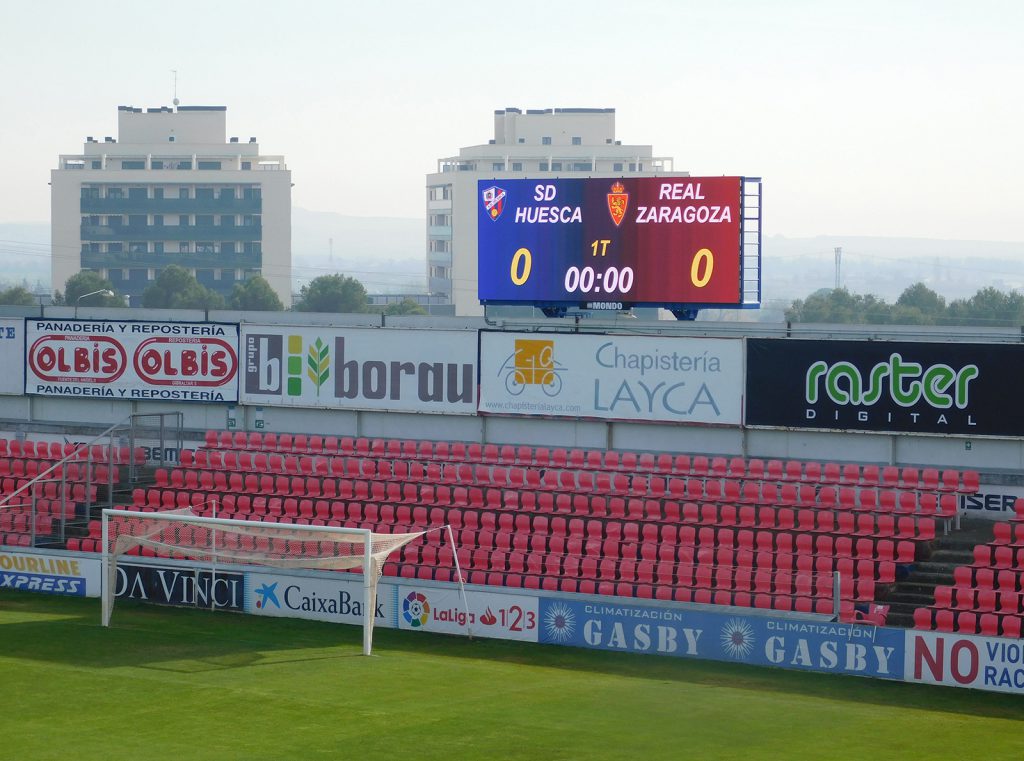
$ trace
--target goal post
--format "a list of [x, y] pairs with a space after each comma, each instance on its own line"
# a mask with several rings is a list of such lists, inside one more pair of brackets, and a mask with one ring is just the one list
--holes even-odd
[[137, 548], [147, 548], [161, 554], [178, 555], [213, 567], [222, 563], [287, 569], [336, 570], [363, 568], [363, 654], [371, 654], [378, 582], [386, 556], [423, 535], [425, 531], [392, 534], [375, 532], [368, 529], [217, 518], [200, 516], [186, 509], [150, 513], [109, 508], [102, 510], [101, 625], [109, 626], [116, 595], [117, 564], [120, 557]]

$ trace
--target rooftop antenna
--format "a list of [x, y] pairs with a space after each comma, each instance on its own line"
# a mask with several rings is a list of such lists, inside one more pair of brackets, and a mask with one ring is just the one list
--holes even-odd
[[835, 289], [837, 290], [840, 288], [841, 280], [842, 247], [834, 247], [835, 265]]
[[179, 100], [177, 96], [177, 76], [178, 74], [177, 70], [171, 70], [173, 75], [173, 98], [172, 103], [176, 108], [179, 104]]

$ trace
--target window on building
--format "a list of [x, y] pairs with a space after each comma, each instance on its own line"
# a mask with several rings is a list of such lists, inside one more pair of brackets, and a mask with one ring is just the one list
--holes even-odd
[[582, 138], [579, 136], [573, 136], [571, 139], [572, 145], [582, 145]]
[[131, 199], [146, 199], [148, 196], [146, 187], [132, 187], [128, 189], [128, 197]]
[[146, 167], [146, 160], [122, 160], [121, 167], [124, 170], [144, 170]]
[[212, 161], [208, 160], [206, 161], [198, 161], [198, 170], [217, 170], [221, 169], [221, 161]]
[[259, 224], [261, 218], [257, 215], [242, 215], [242, 226], [255, 226]]
[[195, 190], [195, 198], [209, 200], [214, 198], [214, 189], [211, 187], [197, 187]]
[[552, 138], [549, 136], [543, 136], [541, 141], [543, 146], [544, 145], [551, 145], [552, 143]]
[[215, 246], [214, 242], [196, 242], [196, 253], [205, 254], [211, 254], [216, 253]]
[[236, 191], [234, 187], [226, 187], [220, 189], [219, 194], [219, 199], [229, 199], [234, 200], [236, 197]]
[[108, 215], [106, 218], [106, 225], [112, 227], [116, 227], [123, 226], [124, 222], [124, 217], [120, 215]]
[[102, 161], [100, 160], [93, 160], [91, 163], [91, 168], [94, 169], [101, 169], [102, 167]]
[[572, 171], [592, 171], [592, 162], [574, 162], [572, 166]]
[[147, 244], [144, 242], [128, 242], [128, 249], [129, 253], [147, 253]]
[[504, 162], [492, 162], [492, 171], [504, 171], [505, 167]]
[[241, 163], [241, 168], [243, 171], [246, 170], [251, 170], [252, 166], [251, 162], [249, 161], [244, 161], [242, 162]]
[[218, 281], [222, 280], [222, 270], [218, 268], [213, 270], [213, 280]]
[[552, 162], [551, 165], [551, 171], [556, 172], [561, 171], [562, 169], [562, 163], [560, 162]]
[[191, 198], [190, 188], [186, 187], [178, 187], [178, 193], [177, 198], [182, 199], [187, 199]]
[[123, 250], [123, 244], [120, 242], [111, 242], [107, 244], [107, 253], [121, 253]]
[[151, 281], [155, 281], [156, 277], [156, 272], [154, 268], [150, 268], [146, 270], [146, 280]]
[[179, 253], [186, 254], [190, 252], [190, 245], [188, 241], [179, 242]]
[[153, 226], [157, 226], [160, 227], [164, 226], [164, 216], [158, 214], [153, 216]]
[[525, 138], [520, 137], [517, 142], [520, 144], [524, 144], [525, 142]]
[[177, 169], [182, 170], [192, 170], [192, 160], [186, 160], [184, 161], [179, 161], [177, 164]]
[[106, 197], [110, 199], [119, 199], [123, 198], [123, 189], [119, 187], [108, 187], [106, 191]]
[[154, 187], [153, 190], [153, 199], [164, 199], [164, 188], [160, 187]]
[[83, 186], [80, 191], [82, 199], [94, 199], [99, 198], [99, 189], [95, 187], [89, 187]]
[[245, 243], [245, 253], [248, 254], [261, 255], [261, 242], [257, 241], [249, 241]]
[[120, 269], [120, 277], [122, 281], [128, 281], [130, 277], [130, 269]]
[[220, 245], [220, 254], [236, 254], [236, 242], [222, 242]]
[[261, 198], [261, 187], [249, 187], [244, 190], [244, 198], [252, 200], [259, 199]]
[[164, 254], [164, 242], [155, 242], [153, 245], [155, 254]]
[[236, 227], [236, 219], [235, 215], [220, 215], [220, 225], [224, 227]]
[[214, 216], [205, 214], [196, 214], [195, 217], [195, 222], [196, 226], [213, 226], [214, 222]]
[[623, 163], [619, 162], [615, 162], [614, 164], [613, 162], [613, 171], [618, 172], [624, 171], [623, 170]]
[[512, 165], [512, 171], [520, 172], [523, 170], [523, 166], [522, 162], [513, 162]]
[[147, 215], [143, 214], [132, 214], [128, 216], [128, 225], [134, 227], [145, 227], [147, 224]]
[[100, 224], [100, 217], [97, 215], [90, 215], [83, 218], [83, 224], [95, 226]]
[[178, 220], [179, 226], [185, 227], [189, 226], [190, 222], [189, 215], [179, 215]]
[[539, 163], [539, 170], [542, 171], [548, 171], [549, 169], [549, 165], [547, 161], [543, 161]]
[[631, 172], [635, 172], [636, 170], [636, 163], [631, 162], [629, 165], [629, 171]]

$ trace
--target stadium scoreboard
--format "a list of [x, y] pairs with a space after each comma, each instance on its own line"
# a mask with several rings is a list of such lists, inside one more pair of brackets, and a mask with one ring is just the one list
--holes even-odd
[[738, 307], [744, 303], [742, 238], [744, 177], [646, 177], [634, 178], [529, 180], [525, 179], [480, 180], [478, 184], [478, 296], [482, 304], [530, 304], [538, 306], [624, 309], [636, 306], [699, 306]]

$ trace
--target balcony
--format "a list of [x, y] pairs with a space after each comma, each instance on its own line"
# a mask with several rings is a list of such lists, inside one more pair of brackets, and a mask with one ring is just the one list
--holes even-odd
[[80, 240], [90, 242], [127, 241], [184, 241], [237, 242], [258, 241], [262, 239], [262, 224], [235, 226], [211, 225], [133, 225], [129, 224], [115, 225], [96, 225], [82, 223], [80, 231]]
[[81, 252], [81, 268], [86, 269], [130, 269], [145, 268], [161, 269], [171, 264], [175, 264], [183, 267], [203, 269], [211, 268], [234, 269], [260, 269], [262, 262], [262, 255], [257, 253], [210, 254], [192, 253], [131, 253], [127, 252], [107, 253]]
[[197, 213], [233, 213], [256, 214], [262, 213], [262, 198], [175, 198], [171, 199], [127, 198], [82, 198], [80, 208], [82, 214], [121, 214], [142, 213], [159, 214], [176, 213], [180, 214]]

